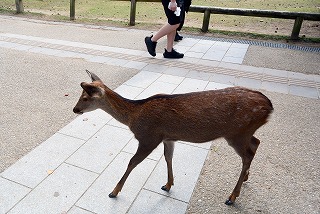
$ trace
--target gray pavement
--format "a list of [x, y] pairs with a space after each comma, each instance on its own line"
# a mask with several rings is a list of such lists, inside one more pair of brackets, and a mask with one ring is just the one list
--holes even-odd
[[[180, 60], [166, 60], [161, 57], [166, 39], [159, 41], [157, 58], [151, 58], [146, 51], [143, 39], [151, 31], [40, 21], [4, 16], [0, 16], [1, 101], [0, 148], [0, 213], [210, 213], [320, 213], [319, 156], [320, 111], [319, 92], [320, 85], [319, 68], [319, 53], [271, 48], [201, 39], [186, 38], [174, 47], [184, 52], [186, 57]], [[126, 97], [134, 99], [144, 98], [157, 93], [179, 93], [228, 87], [238, 85], [260, 90], [272, 100], [275, 110], [270, 122], [259, 130], [257, 135], [262, 142], [251, 168], [251, 175], [234, 206], [228, 207], [223, 203], [234, 186], [240, 172], [241, 161], [224, 140], [217, 140], [200, 146], [183, 142], [177, 142], [174, 158], [175, 185], [168, 195], [159, 190], [166, 180], [166, 172], [161, 146], [133, 172], [116, 201], [107, 196], [125, 169], [129, 159], [134, 153], [137, 143], [128, 129], [103, 112], [97, 111], [76, 117], [71, 111], [81, 92], [79, 82], [88, 81], [84, 69], [91, 70], [99, 75], [109, 87]]]

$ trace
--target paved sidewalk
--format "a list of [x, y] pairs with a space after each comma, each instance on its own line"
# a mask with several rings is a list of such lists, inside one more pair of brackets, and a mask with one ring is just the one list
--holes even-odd
[[289, 71], [241, 65], [249, 45], [243, 44], [224, 42], [206, 40], [187, 38], [175, 45], [176, 50], [185, 53], [186, 57], [178, 60], [169, 60], [163, 59], [162, 54], [158, 53], [156, 58], [150, 58], [149, 54], [145, 51], [91, 44], [69, 41], [22, 35], [16, 34], [0, 33], [1, 47], [59, 57], [80, 58], [92, 62], [150, 71], [182, 76], [220, 83], [232, 85], [244, 86], [256, 89], [261, 89], [288, 94], [303, 96], [319, 99], [319, 75], [311, 74], [305, 74]]
[[[175, 184], [169, 194], [159, 189], [166, 181], [166, 166], [163, 156], [163, 148], [162, 144], [131, 173], [122, 191], [116, 199], [110, 199], [108, 196], [124, 172], [137, 147], [137, 142], [129, 130], [104, 112], [97, 110], [78, 117], [0, 174], [0, 213], [186, 213], [188, 206], [203, 166], [212, 148], [211, 142], [196, 145], [184, 142], [177, 142], [173, 160], [174, 166]], [[83, 42], [14, 33], [0, 32], [0, 48], [4, 51], [8, 50], [45, 55], [60, 58], [78, 59], [109, 66], [109, 65], [138, 70], [137, 74], [120, 85], [114, 90], [126, 98], [141, 99], [159, 93], [181, 93], [223, 88], [237, 85], [265, 91], [308, 98], [319, 101], [320, 97], [320, 76], [312, 74], [305, 74], [281, 70], [243, 65], [243, 60], [250, 45], [190, 38], [186, 38], [175, 46], [177, 50], [185, 53], [185, 58], [178, 60], [167, 60], [162, 58], [162, 54], [158, 53], [156, 58], [150, 57], [146, 51], [132, 48], [120, 47]], [[82, 90], [79, 85], [79, 97]], [[102, 71], [94, 72], [98, 75]], [[82, 81], [89, 81], [88, 77]]]

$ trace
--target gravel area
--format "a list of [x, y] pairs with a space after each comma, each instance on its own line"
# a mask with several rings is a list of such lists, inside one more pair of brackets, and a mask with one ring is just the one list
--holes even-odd
[[259, 67], [271, 68], [281, 70], [285, 70], [309, 74], [315, 74], [320, 75], [320, 68], [319, 64], [320, 60], [320, 53], [314, 52], [310, 52], [293, 50], [280, 48], [268, 48], [260, 46], [255, 46], [251, 45], [248, 49], [243, 64], [248, 65]]

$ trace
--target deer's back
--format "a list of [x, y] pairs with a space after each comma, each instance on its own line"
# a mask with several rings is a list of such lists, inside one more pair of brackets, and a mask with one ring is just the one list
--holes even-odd
[[132, 131], [137, 135], [151, 134], [160, 136], [164, 139], [179, 140], [194, 142], [206, 142], [221, 137], [229, 137], [243, 133], [253, 134], [261, 125], [267, 122], [267, 119], [273, 109], [272, 105], [269, 99], [260, 92], [238, 87], [233, 87], [225, 89], [174, 95], [156, 95], [144, 100], [137, 101], [138, 108], [133, 115], [133, 119], [129, 125]]

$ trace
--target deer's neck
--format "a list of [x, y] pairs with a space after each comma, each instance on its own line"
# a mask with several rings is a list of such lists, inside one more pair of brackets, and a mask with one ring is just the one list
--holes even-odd
[[104, 105], [101, 109], [105, 111], [115, 118], [117, 120], [122, 123], [126, 125], [129, 125], [130, 117], [131, 116], [133, 111], [134, 111], [134, 106], [133, 102], [130, 102], [130, 100], [124, 98], [118, 94], [109, 89], [108, 90], [106, 94], [106, 105]]

